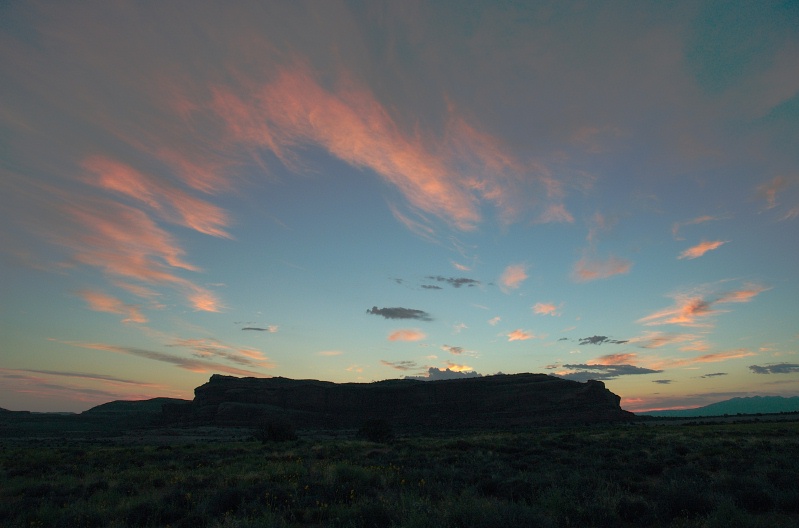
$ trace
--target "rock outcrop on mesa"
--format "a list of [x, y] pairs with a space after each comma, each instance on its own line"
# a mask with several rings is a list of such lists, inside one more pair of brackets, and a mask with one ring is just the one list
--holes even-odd
[[241, 378], [214, 374], [207, 383], [195, 389], [195, 398], [190, 404], [164, 405], [164, 418], [169, 421], [222, 426], [251, 426], [271, 420], [288, 421], [298, 428], [356, 428], [366, 420], [383, 419], [400, 428], [417, 429], [499, 428], [578, 423], [616, 422], [633, 420], [634, 415], [620, 408], [620, 397], [609, 391], [601, 381], [576, 382], [543, 374], [498, 375], [475, 378], [436, 381], [392, 380], [369, 383], [336, 383], [313, 380], [298, 380], [283, 378]]

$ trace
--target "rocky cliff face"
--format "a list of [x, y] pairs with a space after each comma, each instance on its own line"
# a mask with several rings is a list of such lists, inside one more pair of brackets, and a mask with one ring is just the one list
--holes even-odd
[[167, 405], [164, 412], [184, 422], [224, 425], [253, 425], [261, 421], [278, 419], [292, 422], [297, 428], [355, 428], [368, 419], [384, 419], [399, 427], [414, 428], [495, 428], [534, 425], [626, 421], [633, 418], [632, 414], [620, 408], [618, 396], [607, 390], [601, 381], [580, 383], [542, 374], [517, 374], [439, 381], [391, 380], [366, 384], [360, 383], [339, 384], [314, 380], [295, 380], [284, 378], [239, 378], [214, 374], [209, 382], [195, 389], [195, 398], [191, 404], [171, 407]]

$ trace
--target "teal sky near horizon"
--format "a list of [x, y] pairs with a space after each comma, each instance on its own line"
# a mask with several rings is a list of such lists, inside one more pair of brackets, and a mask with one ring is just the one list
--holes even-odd
[[164, 396], [187, 398], [214, 373], [363, 382], [409, 376], [433, 379], [537, 371], [580, 381], [599, 378], [633, 411], [699, 406], [736, 396], [799, 394], [799, 5], [795, 2], [235, 2], [192, 2], [13, 2], [0, 5], [0, 313], [0, 407], [14, 410], [81, 411], [106, 401]]

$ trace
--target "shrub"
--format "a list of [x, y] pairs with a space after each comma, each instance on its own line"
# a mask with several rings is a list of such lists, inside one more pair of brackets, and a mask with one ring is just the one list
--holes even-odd
[[358, 438], [370, 441], [383, 443], [391, 441], [394, 436], [393, 429], [390, 423], [384, 419], [370, 419], [365, 422], [359, 430], [357, 434]]
[[254, 433], [254, 437], [258, 440], [264, 443], [271, 442], [279, 442], [292, 441], [297, 439], [296, 430], [292, 424], [286, 421], [280, 420], [272, 420], [261, 423]]

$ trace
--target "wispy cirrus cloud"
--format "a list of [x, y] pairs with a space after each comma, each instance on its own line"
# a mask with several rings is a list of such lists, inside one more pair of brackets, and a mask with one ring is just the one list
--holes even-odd
[[767, 182], [762, 184], [757, 187], [757, 194], [765, 200], [767, 209], [771, 209], [777, 206], [777, 195], [789, 186], [791, 182], [789, 179], [783, 176], [777, 176]]
[[145, 205], [167, 221], [181, 225], [212, 236], [230, 238], [230, 234], [224, 229], [230, 223], [227, 213], [221, 208], [206, 201], [197, 198], [160, 178], [145, 174], [119, 161], [100, 155], [95, 155], [84, 160], [82, 165], [88, 173], [84, 180], [89, 184], [110, 192], [121, 195]]
[[425, 333], [420, 330], [416, 329], [400, 329], [394, 331], [389, 334], [387, 339], [390, 341], [400, 341], [411, 342], [424, 340], [427, 337]]
[[205, 359], [182, 357], [151, 350], [134, 347], [121, 346], [104, 343], [71, 341], [60, 341], [71, 346], [94, 350], [98, 350], [134, 356], [170, 364], [195, 373], [221, 372], [238, 376], [266, 377], [262, 372], [234, 367]]
[[633, 353], [623, 353], [619, 354], [614, 354], [601, 356], [593, 360], [593, 364], [600, 365], [616, 365], [623, 364], [634, 365], [637, 361], [637, 354]]
[[612, 277], [616, 275], [628, 274], [632, 267], [631, 261], [613, 256], [610, 256], [604, 259], [599, 258], [587, 252], [575, 265], [572, 274], [572, 278], [577, 282], [588, 282]]
[[681, 252], [677, 259], [694, 259], [702, 256], [708, 252], [716, 249], [730, 241], [722, 241], [704, 241]]
[[712, 363], [720, 362], [754, 356], [758, 354], [746, 348], [738, 348], [721, 352], [703, 355], [687, 358], [660, 359], [652, 362], [652, 366], [656, 368], [667, 368], [684, 367], [697, 364]]
[[[654, 349], [663, 347], [671, 344], [688, 343], [692, 342], [697, 343], [701, 342], [700, 336], [696, 334], [652, 331], [646, 331], [641, 335], [629, 339], [629, 343], [644, 348]], [[704, 351], [704, 346], [699, 348]], [[685, 345], [686, 348], [691, 345]]]
[[709, 215], [704, 215], [682, 222], [675, 222], [672, 226], [672, 234], [675, 239], [680, 240], [685, 240], [680, 235], [680, 230], [684, 227], [691, 225], [695, 225], [713, 221], [721, 220], [723, 218]]
[[111, 283], [151, 302], [159, 293], [152, 288], [166, 287], [177, 291], [184, 296], [196, 311], [220, 311], [223, 305], [211, 291], [182, 276], [186, 272], [200, 272], [199, 268], [186, 261], [184, 250], [174, 237], [160, 226], [145, 211], [109, 198], [65, 189], [41, 182], [29, 182], [26, 188], [19, 188], [17, 193], [22, 203], [31, 201], [20, 216], [20, 221], [52, 246], [62, 248], [66, 253], [60, 265], [61, 270], [81, 266], [96, 269]]
[[165, 346], [184, 348], [190, 350], [195, 357], [202, 358], [217, 358], [222, 359], [245, 366], [256, 368], [274, 368], [274, 364], [269, 361], [260, 350], [249, 348], [228, 345], [216, 339], [210, 338], [202, 338], [198, 339], [176, 339]]
[[579, 283], [605, 279], [618, 275], [629, 273], [633, 265], [631, 261], [613, 255], [603, 258], [599, 256], [597, 248], [600, 233], [611, 230], [617, 221], [616, 217], [609, 217], [600, 213], [595, 213], [588, 223], [588, 232], [586, 238], [588, 245], [583, 251], [581, 257], [574, 265], [571, 276], [572, 280]]
[[504, 292], [508, 292], [509, 290], [518, 289], [521, 285], [528, 277], [527, 270], [527, 266], [523, 264], [513, 264], [506, 267], [499, 279], [500, 286]]
[[598, 380], [610, 380], [615, 379], [621, 376], [634, 375], [644, 375], [664, 372], [662, 370], [652, 369], [625, 364], [611, 364], [607, 365], [596, 363], [589, 364], [564, 364], [561, 368], [567, 369], [555, 373], [557, 376], [577, 381]]
[[[301, 59], [277, 69], [268, 80], [251, 80], [238, 86], [220, 85], [212, 89], [213, 97], [208, 106], [225, 124], [229, 139], [238, 143], [268, 148], [286, 163], [291, 164], [293, 148], [305, 144], [318, 145], [340, 159], [354, 166], [368, 168], [401, 191], [410, 204], [417, 210], [443, 219], [460, 229], [471, 230], [481, 219], [479, 199], [493, 203], [504, 217], [512, 218], [517, 214], [520, 201], [513, 191], [518, 189], [518, 177], [523, 174], [536, 174], [536, 168], [524, 165], [509, 154], [498, 140], [476, 129], [455, 113], [452, 105], [444, 123], [445, 135], [407, 133], [367, 87], [359, 83], [345, 71], [339, 71], [336, 82], [323, 85]], [[243, 72], [237, 74], [247, 79]]]
[[91, 309], [97, 311], [119, 314], [124, 316], [121, 322], [145, 323], [149, 320], [143, 315], [139, 306], [125, 303], [113, 296], [94, 290], [80, 290], [75, 293], [86, 301]]
[[392, 362], [385, 360], [381, 360], [380, 362], [382, 365], [387, 366], [396, 370], [405, 371], [415, 370], [419, 368], [418, 364], [415, 361], [409, 360], [398, 361]]
[[637, 322], [648, 326], [665, 325], [675, 325], [691, 327], [706, 327], [713, 326], [708, 321], [711, 317], [723, 312], [718, 306], [723, 304], [749, 302], [756, 296], [769, 288], [765, 286], [751, 283], [738, 290], [707, 294], [701, 291], [708, 288], [701, 288], [696, 291], [683, 292], [674, 295], [675, 303], [672, 307], [666, 308], [639, 319]]
[[106, 382], [113, 384], [130, 385], [167, 390], [165, 386], [158, 384], [151, 383], [108, 375], [92, 373], [69, 371], [63, 371], [39, 369], [0, 369], [0, 371], [7, 372], [19, 372], [61, 377], [74, 378], [97, 381]]

